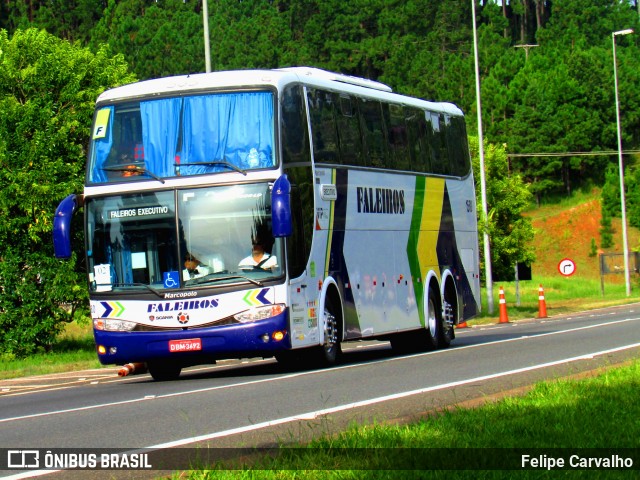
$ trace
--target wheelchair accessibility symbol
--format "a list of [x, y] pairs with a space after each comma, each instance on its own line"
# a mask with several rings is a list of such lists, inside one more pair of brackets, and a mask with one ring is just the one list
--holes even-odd
[[178, 288], [180, 284], [179, 279], [179, 273], [180, 272], [176, 271], [163, 272], [163, 284], [164, 288]]

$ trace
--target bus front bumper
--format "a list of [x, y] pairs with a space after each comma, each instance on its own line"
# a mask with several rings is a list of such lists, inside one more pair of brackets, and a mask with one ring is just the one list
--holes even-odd
[[93, 329], [99, 361], [104, 365], [129, 363], [172, 358], [185, 365], [203, 363], [217, 359], [268, 356], [291, 348], [290, 332], [288, 330], [287, 311], [279, 315], [256, 322], [186, 330], [115, 332]]

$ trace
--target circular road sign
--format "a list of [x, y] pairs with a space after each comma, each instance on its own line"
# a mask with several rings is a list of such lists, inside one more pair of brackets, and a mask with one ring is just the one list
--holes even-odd
[[559, 262], [558, 266], [558, 270], [561, 275], [566, 276], [570, 276], [574, 274], [576, 270], [576, 266], [573, 260], [569, 259], [570, 258], [565, 258]]

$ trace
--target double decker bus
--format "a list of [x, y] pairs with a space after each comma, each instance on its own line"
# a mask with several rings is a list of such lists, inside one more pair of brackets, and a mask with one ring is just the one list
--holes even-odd
[[71, 257], [71, 218], [83, 206], [90, 307], [98, 356], [102, 365], [145, 362], [154, 380], [177, 379], [183, 368], [226, 358], [275, 357], [278, 361], [330, 365], [338, 360], [343, 342], [370, 339], [390, 340], [393, 347], [403, 350], [447, 347], [455, 336], [454, 325], [472, 318], [480, 310], [479, 261], [475, 194], [463, 113], [454, 104], [430, 102], [396, 94], [385, 84], [313, 68], [299, 67], [274, 70], [232, 71], [153, 79], [108, 90], [97, 98], [83, 195], [70, 195], [60, 203], [54, 218], [54, 247], [57, 258]]

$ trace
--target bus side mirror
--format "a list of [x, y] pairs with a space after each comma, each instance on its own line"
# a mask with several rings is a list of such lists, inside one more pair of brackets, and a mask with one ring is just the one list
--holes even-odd
[[292, 216], [290, 202], [291, 185], [286, 174], [282, 174], [275, 182], [273, 186], [271, 195], [272, 199], [272, 232], [274, 237], [287, 237], [292, 235]]
[[69, 259], [71, 256], [71, 222], [74, 214], [78, 207], [77, 198], [75, 194], [71, 194], [61, 201], [55, 213], [53, 224], [53, 240], [55, 257], [61, 259]]

